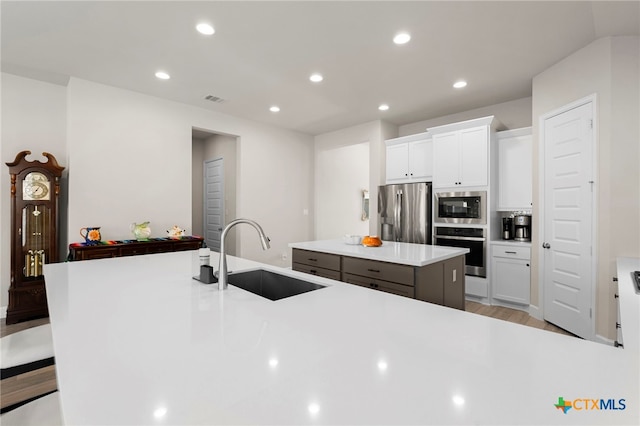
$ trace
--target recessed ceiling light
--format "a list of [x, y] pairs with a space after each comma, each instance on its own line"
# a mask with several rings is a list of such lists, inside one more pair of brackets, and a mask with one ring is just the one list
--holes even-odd
[[467, 82], [463, 80], [459, 80], [453, 84], [453, 87], [458, 89], [463, 88], [467, 86]]
[[196, 26], [197, 31], [205, 35], [211, 35], [215, 33], [213, 26], [207, 23], [201, 23]]
[[167, 73], [163, 71], [159, 71], [155, 73], [155, 76], [159, 79], [166, 80], [170, 79], [170, 75]]
[[402, 32], [403, 33], [398, 33], [394, 38], [393, 40], [395, 44], [404, 44], [410, 41], [411, 37], [408, 33]]
[[280, 110], [280, 108], [279, 107], [274, 105], [275, 106], [272, 106], [268, 109], [272, 112], [279, 112]]
[[389, 105], [385, 104], [380, 104], [382, 105], [379, 105], [378, 109], [381, 111], [387, 111], [389, 109]]
[[309, 77], [310, 81], [315, 82], [320, 82], [323, 80], [323, 76], [322, 75], [318, 73], [314, 73]]

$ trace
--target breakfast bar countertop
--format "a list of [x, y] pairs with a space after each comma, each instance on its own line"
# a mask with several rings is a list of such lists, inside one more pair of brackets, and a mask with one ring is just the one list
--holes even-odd
[[469, 253], [469, 248], [460, 248], [421, 244], [406, 243], [389, 241], [382, 241], [382, 245], [378, 247], [366, 247], [360, 244], [347, 244], [343, 240], [325, 240], [291, 243], [288, 245], [293, 248], [353, 257], [420, 267]]
[[[228, 256], [229, 270], [237, 271], [261, 268], [320, 284], [327, 287], [273, 302], [229, 284], [228, 290], [219, 291], [216, 284], [206, 285], [192, 279], [199, 259], [196, 251], [49, 264], [44, 268], [62, 413], [67, 425], [326, 424], [509, 424], [640, 424], [638, 350], [622, 349], [285, 269]], [[585, 401], [605, 400], [605, 409], [592, 409]], [[562, 409], [560, 402], [574, 401], [573, 409]], [[211, 252], [211, 265], [217, 265], [218, 253]]]

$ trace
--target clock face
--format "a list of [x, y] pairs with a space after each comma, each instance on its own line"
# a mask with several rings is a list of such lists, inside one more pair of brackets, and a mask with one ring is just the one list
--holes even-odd
[[37, 172], [32, 172], [26, 176], [23, 182], [23, 200], [50, 200], [50, 181], [44, 174]]

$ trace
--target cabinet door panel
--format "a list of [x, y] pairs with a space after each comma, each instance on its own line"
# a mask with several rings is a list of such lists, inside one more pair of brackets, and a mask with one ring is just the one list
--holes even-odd
[[456, 185], [459, 179], [459, 143], [458, 132], [452, 132], [435, 135], [433, 137], [433, 155], [434, 159], [433, 166], [433, 183], [434, 187], [451, 187]]
[[529, 262], [525, 260], [511, 259], [506, 258], [494, 257], [492, 267], [493, 272], [492, 277], [493, 297], [501, 300], [523, 304], [530, 304], [530, 273]]
[[532, 137], [529, 135], [502, 139], [498, 141], [498, 209], [507, 211], [512, 210], [526, 210], [532, 208]]
[[488, 130], [485, 126], [461, 131], [460, 136], [460, 180], [462, 186], [486, 186], [488, 183]]
[[408, 158], [410, 179], [417, 181], [430, 180], [433, 174], [433, 144], [431, 140], [425, 140], [421, 141], [409, 142]]
[[407, 142], [399, 144], [387, 146], [386, 151], [386, 179], [387, 183], [398, 182], [407, 180], [409, 177], [408, 165], [409, 151]]

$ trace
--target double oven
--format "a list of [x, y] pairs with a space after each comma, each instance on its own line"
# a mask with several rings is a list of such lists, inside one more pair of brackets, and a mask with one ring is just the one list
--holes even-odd
[[486, 278], [487, 260], [487, 191], [469, 191], [467, 192], [443, 192], [435, 193], [434, 212], [434, 226], [433, 243], [436, 245], [467, 248], [471, 251], [466, 255], [466, 275], [476, 276]]

